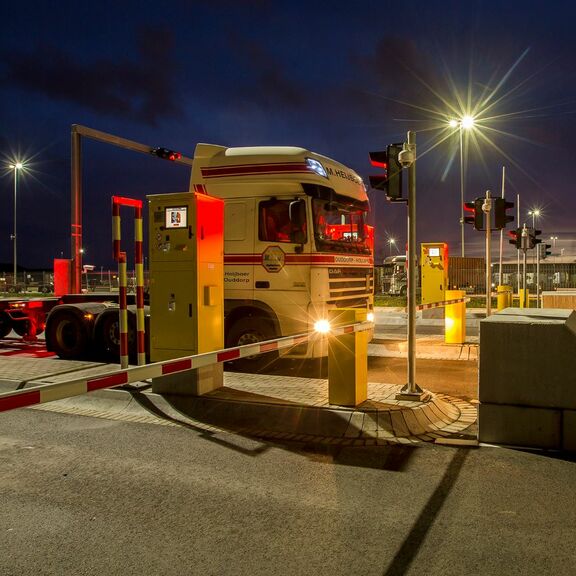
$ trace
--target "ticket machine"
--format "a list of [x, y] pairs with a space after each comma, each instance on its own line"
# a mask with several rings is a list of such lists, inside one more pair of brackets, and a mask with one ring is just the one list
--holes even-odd
[[[148, 196], [149, 218], [149, 279], [150, 301], [150, 360], [154, 362], [224, 349], [223, 258], [223, 200], [202, 194], [186, 192]], [[222, 364], [198, 369], [190, 373], [177, 374], [153, 380], [153, 390], [160, 393], [202, 394], [222, 385]]]

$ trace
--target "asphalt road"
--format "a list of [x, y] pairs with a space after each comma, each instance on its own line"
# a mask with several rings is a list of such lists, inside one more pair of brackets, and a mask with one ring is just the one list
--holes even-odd
[[228, 434], [198, 430], [195, 426], [171, 427], [52, 413], [29, 409], [0, 414], [0, 575], [5, 576], [250, 575], [382, 576], [397, 575], [571, 575], [576, 573], [576, 509], [572, 503], [576, 484], [576, 463], [539, 454], [494, 448], [466, 449], [427, 445], [419, 447], [395, 446], [310, 450], [298, 445], [274, 445]]

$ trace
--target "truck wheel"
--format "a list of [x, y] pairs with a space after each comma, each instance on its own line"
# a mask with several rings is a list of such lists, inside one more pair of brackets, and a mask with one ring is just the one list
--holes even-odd
[[62, 359], [73, 359], [86, 358], [88, 351], [89, 337], [87, 326], [72, 312], [67, 311], [60, 314], [48, 324], [46, 335], [46, 339], [50, 341], [52, 345], [52, 351]]
[[[119, 317], [119, 310], [113, 309], [102, 313], [95, 331], [95, 338], [98, 348], [99, 357], [104, 361], [110, 363], [119, 363], [120, 359], [120, 340]], [[128, 314], [128, 344], [130, 360], [132, 363], [136, 355], [135, 344], [135, 330], [133, 315]]]
[[12, 323], [10, 317], [5, 313], [0, 313], [0, 339], [4, 338], [11, 332], [12, 328]]
[[[261, 318], [245, 318], [236, 322], [231, 328], [227, 337], [226, 344], [228, 348], [257, 343], [263, 341], [274, 339], [276, 336], [272, 324], [269, 320]], [[277, 352], [271, 352], [263, 354], [250, 356], [233, 361], [234, 367], [248, 371], [252, 371], [261, 369], [267, 366], [277, 358]]]

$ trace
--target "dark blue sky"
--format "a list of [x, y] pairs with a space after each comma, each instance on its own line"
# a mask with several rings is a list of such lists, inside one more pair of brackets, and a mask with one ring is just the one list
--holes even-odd
[[[450, 105], [462, 111], [468, 98], [473, 104], [484, 103], [476, 145], [469, 148], [466, 200], [483, 195], [488, 188], [499, 195], [502, 165], [507, 165], [507, 198], [521, 197], [523, 220], [528, 209], [537, 206], [544, 211], [539, 223], [545, 235], [557, 234], [562, 242], [576, 236], [572, 176], [576, 162], [576, 37], [572, 31], [576, 11], [571, 2], [467, 1], [280, 2], [263, 0], [212, 0], [208, 2], [32, 2], [4, 7], [0, 40], [0, 140], [4, 165], [17, 155], [31, 159], [30, 172], [21, 179], [18, 209], [19, 263], [30, 267], [49, 266], [53, 257], [70, 256], [70, 125], [77, 123], [153, 145], [168, 146], [191, 156], [197, 141], [226, 145], [300, 145], [339, 160], [366, 178], [373, 172], [366, 154], [405, 139], [407, 129], [418, 132], [418, 241], [448, 241], [452, 254], [459, 254], [460, 186], [457, 135], [443, 140]], [[85, 262], [108, 266], [111, 260], [110, 195], [136, 196], [187, 189], [189, 172], [164, 162], [86, 141], [84, 161]], [[371, 192], [380, 257], [388, 234], [405, 243], [405, 206], [387, 204], [378, 194]], [[11, 262], [13, 175], [5, 168], [0, 179], [0, 262]], [[466, 227], [467, 255], [479, 254], [483, 236]]]

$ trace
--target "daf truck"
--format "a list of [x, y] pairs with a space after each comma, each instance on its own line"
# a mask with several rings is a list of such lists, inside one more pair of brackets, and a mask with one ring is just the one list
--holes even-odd
[[[369, 204], [366, 189], [361, 179], [354, 171], [331, 159], [300, 147], [228, 147], [198, 143], [193, 159], [189, 191], [224, 199], [224, 248], [225, 346], [230, 347], [311, 331], [318, 321], [326, 320], [331, 308], [360, 308], [371, 312], [373, 307], [373, 230], [367, 223]], [[52, 309], [46, 324], [47, 348], [64, 358], [95, 356], [105, 350], [108, 360], [117, 353], [119, 345], [117, 325], [111, 319], [114, 315], [114, 307], [92, 307], [88, 315], [74, 303]], [[289, 351], [288, 356], [298, 358], [318, 357], [326, 354], [326, 338], [300, 345]], [[106, 327], [100, 326], [98, 310], [106, 311]], [[244, 364], [259, 365], [261, 358], [242, 359]]]

